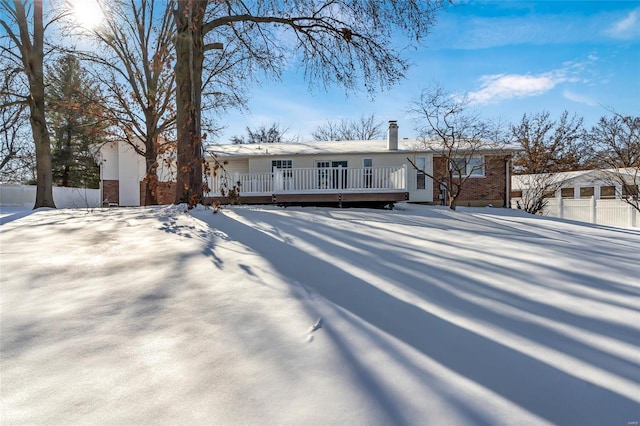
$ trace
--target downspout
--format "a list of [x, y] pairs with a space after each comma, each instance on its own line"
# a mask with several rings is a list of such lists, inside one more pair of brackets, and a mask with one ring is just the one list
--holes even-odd
[[505, 187], [505, 203], [504, 207], [506, 208], [510, 208], [511, 207], [510, 200], [510, 176], [511, 160], [511, 156], [507, 156], [505, 163], [505, 169], [506, 167], [505, 174], [506, 178]]
[[104, 165], [104, 161], [101, 149], [98, 153], [99, 168], [100, 180], [99, 188], [100, 192], [100, 206], [104, 208], [104, 171], [103, 173]]

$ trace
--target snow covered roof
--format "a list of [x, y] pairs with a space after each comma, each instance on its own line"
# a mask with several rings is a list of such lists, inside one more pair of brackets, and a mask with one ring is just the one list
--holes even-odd
[[[434, 144], [426, 144], [420, 140], [410, 139], [403, 139], [398, 141], [398, 150], [391, 151], [387, 149], [387, 140], [337, 141], [290, 143], [250, 144], [230, 144], [210, 145], [207, 149], [207, 154], [228, 157], [250, 157], [273, 156], [311, 155], [334, 154], [368, 154], [398, 152], [438, 152], [438, 146]], [[505, 147], [488, 147], [481, 151], [507, 151], [512, 152], [520, 149], [516, 146], [512, 145]]]
[[[631, 180], [633, 180], [634, 174], [634, 169], [630, 168], [626, 169], [597, 169], [576, 171], [560, 172], [552, 174], [544, 174], [538, 175], [532, 174], [512, 175], [512, 189], [516, 190], [520, 190], [528, 187], [531, 182], [535, 182], [537, 177], [546, 176], [552, 177], [553, 182], [558, 184], [569, 185], [576, 181], [587, 182], [592, 182], [601, 181], [613, 175], [625, 175]], [[637, 170], [634, 175], [638, 175]]]

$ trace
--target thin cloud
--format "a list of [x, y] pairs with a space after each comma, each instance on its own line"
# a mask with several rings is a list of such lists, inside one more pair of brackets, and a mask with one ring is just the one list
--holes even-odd
[[575, 83], [580, 81], [587, 82], [584, 78], [578, 77], [588, 69], [588, 65], [597, 61], [597, 57], [591, 54], [586, 62], [566, 62], [562, 68], [538, 74], [501, 74], [487, 75], [480, 77], [480, 89], [469, 93], [469, 99], [471, 103], [476, 105], [496, 103], [506, 100], [517, 98], [521, 98], [541, 95], [553, 89], [561, 83]]
[[574, 102], [585, 104], [589, 106], [596, 106], [599, 104], [590, 97], [586, 95], [576, 93], [565, 89], [563, 92], [563, 97]]
[[630, 39], [640, 35], [640, 24], [639, 20], [640, 16], [639, 9], [630, 12], [622, 19], [616, 22], [604, 32], [613, 38], [624, 39]]
[[566, 81], [566, 79], [552, 73], [546, 73], [538, 75], [529, 75], [507, 74], [490, 75], [481, 77], [481, 86], [480, 90], [469, 93], [469, 99], [474, 104], [488, 104], [510, 99], [540, 95], [552, 89], [561, 82]]

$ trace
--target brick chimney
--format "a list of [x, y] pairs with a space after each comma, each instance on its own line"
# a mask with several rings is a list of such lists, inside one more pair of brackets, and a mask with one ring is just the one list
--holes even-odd
[[389, 151], [394, 151], [398, 150], [398, 126], [396, 120], [389, 121], [389, 126], [387, 136], [387, 147]]

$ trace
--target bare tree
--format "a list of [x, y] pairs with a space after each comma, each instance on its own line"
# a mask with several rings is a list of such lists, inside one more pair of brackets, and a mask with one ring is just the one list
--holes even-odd
[[378, 86], [387, 87], [402, 79], [409, 65], [391, 43], [400, 30], [414, 40], [420, 40], [426, 35], [443, 0], [402, 0], [391, 2], [375, 2], [368, 0], [356, 0], [351, 2], [294, 0], [231, 1], [186, 0], [176, 2], [174, 12], [176, 24], [176, 55], [178, 167], [176, 202], [185, 201], [192, 205], [200, 201], [202, 194], [202, 143], [200, 115], [202, 99], [202, 75], [205, 52], [221, 48], [220, 41], [241, 45], [248, 54], [245, 69], [256, 68], [277, 76], [284, 65], [293, 59], [299, 60], [309, 81], [324, 85], [337, 83], [348, 89], [355, 89], [361, 80], [372, 93]]
[[175, 123], [174, 92], [176, 86], [171, 63], [174, 59], [173, 42], [175, 30], [171, 8], [166, 4], [150, 0], [98, 0], [104, 16], [103, 24], [91, 29], [71, 29], [88, 41], [94, 43], [92, 50], [79, 53], [82, 59], [93, 64], [95, 70], [94, 77], [106, 90], [106, 109], [109, 113], [108, 119], [112, 125], [112, 137], [126, 141], [137, 153], [145, 158], [146, 171], [144, 200], [147, 205], [157, 204], [159, 154], [171, 147], [165, 146], [171, 139], [169, 135]]
[[343, 119], [338, 122], [327, 121], [326, 123], [318, 126], [311, 135], [316, 141], [349, 140], [369, 140], [380, 139], [384, 137], [384, 122], [376, 122], [374, 113], [367, 116], [362, 115], [357, 119]]
[[521, 146], [523, 151], [518, 154], [514, 161], [514, 171], [527, 176], [520, 178], [523, 184], [521, 206], [524, 210], [532, 214], [542, 213], [547, 206], [549, 197], [560, 188], [560, 183], [554, 173], [580, 169], [584, 158], [583, 128], [582, 127], [583, 119], [575, 115], [571, 117], [565, 110], [558, 120], [552, 120], [548, 111], [531, 115], [525, 114], [518, 124], [510, 126], [510, 130], [512, 142]]
[[568, 112], [564, 111], [558, 120], [552, 120], [549, 113], [545, 111], [530, 115], [524, 114], [520, 123], [511, 126], [511, 135], [513, 142], [519, 144], [523, 150], [514, 160], [514, 168], [518, 173], [529, 174], [570, 171], [580, 169], [583, 156], [583, 118], [575, 115], [570, 117]]
[[640, 178], [640, 117], [626, 116], [613, 112], [612, 117], [601, 117], [599, 121], [586, 136], [593, 146], [599, 164], [605, 167], [605, 180], [612, 186], [616, 187], [617, 196], [640, 212], [639, 196]]
[[[412, 160], [408, 158], [413, 167], [433, 180], [436, 185], [444, 190], [448, 207], [454, 210], [465, 185], [472, 176], [484, 173], [484, 150], [491, 149], [494, 153], [504, 145], [500, 123], [493, 123], [480, 119], [478, 115], [468, 110], [468, 97], [460, 97], [446, 91], [439, 85], [422, 91], [418, 98], [413, 101], [409, 111], [415, 117], [416, 129], [420, 143], [436, 153], [434, 161], [433, 173], [417, 166]], [[438, 165], [436, 159], [440, 160]]]
[[[5, 182], [24, 183], [35, 179], [34, 169], [35, 159], [35, 155], [28, 130], [24, 124], [28, 121], [28, 116], [25, 104], [14, 104], [0, 109], [0, 181]], [[0, 103], [4, 103], [3, 99], [5, 96], [0, 93]]]
[[233, 144], [256, 144], [279, 143], [294, 142], [296, 138], [287, 137], [288, 128], [284, 128], [278, 123], [273, 123], [270, 127], [266, 127], [266, 125], [261, 125], [254, 129], [246, 126], [247, 136], [234, 136], [230, 139]]
[[55, 207], [52, 188], [53, 183], [50, 139], [46, 123], [45, 104], [44, 63], [44, 37], [46, 28], [43, 17], [43, 0], [0, 0], [0, 25], [6, 33], [0, 45], [1, 52], [12, 64], [14, 69], [18, 70], [27, 78], [25, 88], [27, 92], [16, 93], [17, 97], [14, 102], [23, 102], [28, 106], [33, 139], [35, 143], [37, 184], [36, 199], [34, 208], [45, 207]]
[[542, 214], [548, 206], [549, 199], [555, 196], [556, 191], [561, 188], [563, 180], [553, 173], [541, 173], [537, 174], [514, 175], [513, 180], [515, 183], [514, 188], [517, 187], [520, 193], [517, 202], [518, 207], [532, 214]]
[[0, 98], [0, 136], [0, 181], [21, 183], [31, 177], [35, 161], [32, 145], [25, 125], [28, 121], [27, 104], [16, 101], [16, 96], [12, 93], [15, 86], [19, 84], [20, 74], [3, 62], [5, 72], [1, 75]]

